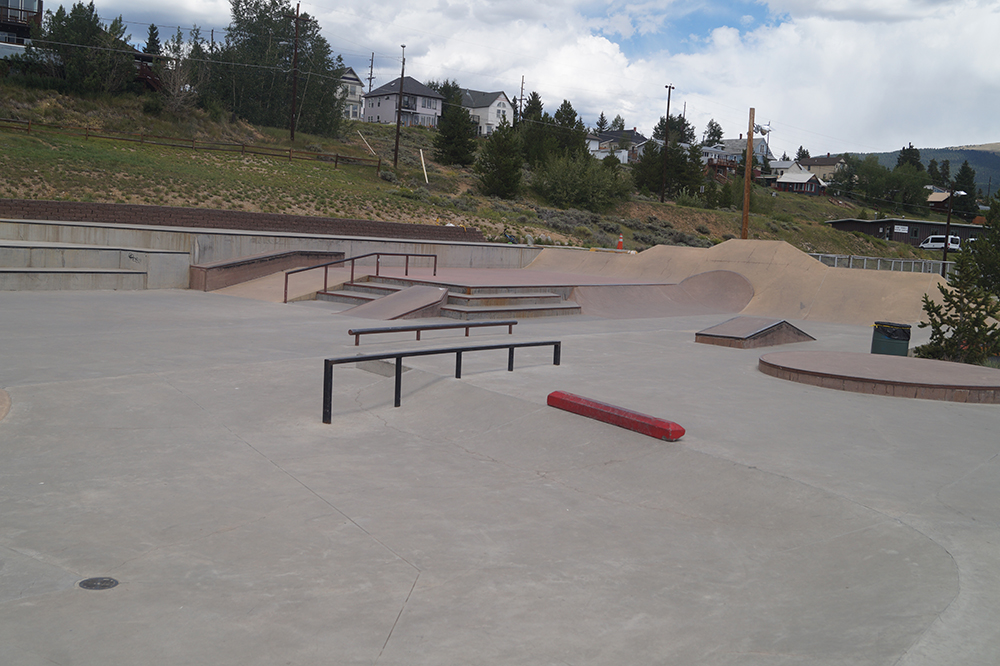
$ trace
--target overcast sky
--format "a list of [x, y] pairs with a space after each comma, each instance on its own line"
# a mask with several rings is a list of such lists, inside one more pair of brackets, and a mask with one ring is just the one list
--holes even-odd
[[[519, 95], [523, 76], [525, 96], [536, 90], [550, 114], [567, 98], [590, 127], [602, 111], [610, 121], [616, 114], [648, 136], [666, 109], [666, 84], [672, 84], [670, 113], [684, 113], [700, 135], [713, 117], [731, 139], [746, 133], [750, 106], [755, 108], [757, 124], [771, 124], [771, 152], [793, 154], [801, 144], [813, 154], [893, 151], [912, 142], [916, 147], [933, 148], [1000, 142], [1000, 59], [995, 41], [1000, 35], [1000, 4], [995, 0], [477, 0], [388, 0], [348, 3], [331, 0], [301, 1], [301, 11], [317, 18], [330, 45], [366, 80], [373, 52], [375, 88], [398, 77], [405, 43], [406, 74], [422, 81], [454, 79], [463, 87]], [[206, 36], [213, 27], [217, 34], [229, 24], [229, 0], [180, 0], [169, 4], [147, 0], [94, 0], [99, 13], [106, 20], [122, 15], [136, 43], [144, 42], [148, 23], [157, 23], [162, 41], [179, 27], [200, 26]]]

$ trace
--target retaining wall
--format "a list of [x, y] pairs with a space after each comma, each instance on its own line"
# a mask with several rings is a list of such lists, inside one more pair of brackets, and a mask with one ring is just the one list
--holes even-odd
[[32, 220], [65, 221], [222, 229], [263, 232], [282, 232], [422, 240], [484, 242], [484, 237], [478, 229], [432, 225], [260, 213], [238, 211], [125, 204], [9, 199], [0, 199], [0, 218]]

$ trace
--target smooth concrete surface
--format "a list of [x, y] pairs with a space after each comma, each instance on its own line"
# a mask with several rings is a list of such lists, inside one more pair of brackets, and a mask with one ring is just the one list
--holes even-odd
[[742, 314], [788, 319], [863, 324], [883, 320], [913, 323], [923, 317], [921, 298], [926, 292], [935, 300], [941, 299], [936, 285], [944, 282], [940, 275], [829, 267], [783, 241], [740, 240], [732, 239], [710, 248], [694, 248], [674, 246], [657, 246], [638, 254], [584, 253], [558, 248], [546, 248], [527, 268], [533, 271], [571, 271], [592, 275], [623, 278], [640, 276], [651, 281], [674, 283], [706, 271], [722, 270], [738, 272], [752, 284], [754, 295]]
[[[334, 313], [322, 304], [277, 304], [214, 293], [162, 290], [153, 292], [0, 292], [0, 386], [11, 395], [10, 413], [0, 422], [0, 663], [24, 665], [625, 664], [991, 666], [1000, 661], [1000, 467], [997, 407], [846, 393], [779, 380], [756, 370], [759, 352], [696, 344], [693, 335], [731, 315], [618, 320], [583, 316], [521, 321], [513, 334], [479, 332], [475, 342], [562, 339], [562, 364], [553, 367], [549, 350], [518, 351], [514, 372], [507, 372], [504, 351], [464, 355], [462, 380], [453, 379], [454, 357], [408, 358], [401, 408], [393, 408], [393, 379], [346, 366], [335, 371], [333, 424], [321, 424], [322, 358], [346, 354], [455, 345], [452, 333], [367, 337], [357, 349], [345, 330], [369, 323]], [[688, 431], [679, 443], [666, 443], [545, 406], [546, 395], [562, 389], [682, 424]], [[870, 326], [811, 322], [809, 349], [864, 352], [870, 346]], [[113, 590], [83, 591], [77, 582], [98, 575], [121, 581]]]

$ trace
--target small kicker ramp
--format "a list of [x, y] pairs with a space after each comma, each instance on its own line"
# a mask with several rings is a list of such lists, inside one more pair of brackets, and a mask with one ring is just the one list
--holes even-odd
[[742, 312], [754, 296], [754, 290], [750, 282], [738, 273], [726, 270], [713, 270], [693, 275], [676, 284], [643, 284], [578, 286], [573, 290], [571, 299], [581, 306], [583, 314], [611, 318], [630, 319], [732, 313]]
[[736, 317], [696, 333], [694, 342], [738, 348], [749, 349], [816, 340], [814, 338], [784, 320], [759, 317]]
[[383, 320], [389, 320], [437, 316], [440, 312], [441, 307], [448, 299], [448, 290], [442, 287], [420, 286], [411, 286], [394, 293], [343, 311], [338, 314], [356, 317]]

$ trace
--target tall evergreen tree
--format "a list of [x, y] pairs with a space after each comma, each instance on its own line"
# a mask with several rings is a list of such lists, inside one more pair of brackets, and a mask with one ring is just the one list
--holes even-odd
[[148, 30], [147, 41], [143, 48], [143, 53], [155, 55], [161, 55], [161, 45], [157, 26], [154, 24], [150, 24]]
[[971, 168], [967, 161], [964, 161], [957, 174], [953, 185], [955, 191], [964, 191], [967, 195], [955, 197], [952, 205], [953, 212], [969, 220], [978, 213], [978, 204], [976, 198], [976, 184], [975, 180], [976, 174], [975, 170]]
[[503, 118], [497, 128], [489, 136], [480, 150], [474, 166], [474, 170], [479, 180], [479, 187], [482, 193], [488, 196], [497, 196], [503, 198], [513, 198], [520, 190], [522, 158], [519, 133]]
[[795, 161], [797, 161], [810, 158], [810, 152], [802, 146], [800, 145], [796, 153], [795, 157]]
[[625, 122], [622, 116], [619, 113], [611, 122], [609, 126], [609, 131], [623, 131], [625, 128]]
[[980, 285], [996, 298], [1000, 299], [1000, 192], [996, 192], [989, 202], [989, 210], [985, 213], [986, 221], [974, 242], [965, 244], [964, 248], [970, 252], [976, 263], [980, 277]]
[[[680, 143], [691, 144], [695, 143], [696, 137], [694, 127], [683, 116], [670, 114], [669, 123], [669, 139], [671, 143]], [[653, 138], [662, 141], [665, 139], [666, 129], [668, 122], [665, 116], [661, 116], [653, 132]]]
[[923, 308], [929, 320], [918, 324], [921, 328], [929, 327], [931, 331], [930, 342], [915, 349], [915, 354], [919, 357], [982, 365], [989, 356], [1000, 355], [1000, 330], [996, 322], [1000, 317], [1000, 302], [987, 290], [979, 284], [979, 269], [971, 253], [962, 251], [957, 254], [954, 272], [948, 277], [947, 286], [937, 285], [943, 299], [941, 303], [934, 303], [926, 293], [923, 297]]
[[709, 146], [715, 145], [722, 141], [724, 135], [722, 126], [713, 119], [710, 119], [707, 124], [704, 139], [704, 143]]
[[896, 167], [898, 168], [904, 165], [909, 164], [919, 171], [923, 171], [924, 167], [920, 159], [919, 149], [915, 148], [911, 142], [908, 146], [903, 148], [898, 155]]
[[931, 180], [931, 184], [940, 187], [947, 187], [947, 183], [945, 183], [941, 175], [938, 164], [937, 159], [931, 159], [927, 166], [927, 172]]
[[609, 123], [602, 110], [595, 126], [596, 131], [601, 133], [606, 132], [609, 126]]
[[467, 109], [462, 106], [462, 91], [457, 82], [445, 80], [436, 90], [445, 98], [444, 107], [438, 123], [438, 131], [434, 138], [435, 157], [440, 163], [448, 165], [455, 164], [466, 166], [475, 162], [477, 125], [472, 119]]
[[571, 103], [564, 99], [559, 108], [555, 113], [553, 119], [556, 130], [554, 134], [557, 150], [567, 155], [580, 155], [586, 153], [586, 129], [582, 121], [578, 116]]
[[[299, 16], [298, 69], [293, 71], [296, 37], [294, 11], [288, 0], [231, 0], [231, 20], [225, 41], [216, 51], [209, 86], [211, 94], [237, 115], [255, 123], [275, 127], [288, 127], [294, 107], [297, 127], [305, 132], [329, 135], [337, 135], [343, 119], [344, 92], [339, 79], [345, 69], [339, 55], [334, 55], [314, 18], [304, 13]], [[292, 87], [296, 88], [297, 99], [291, 100]]]

